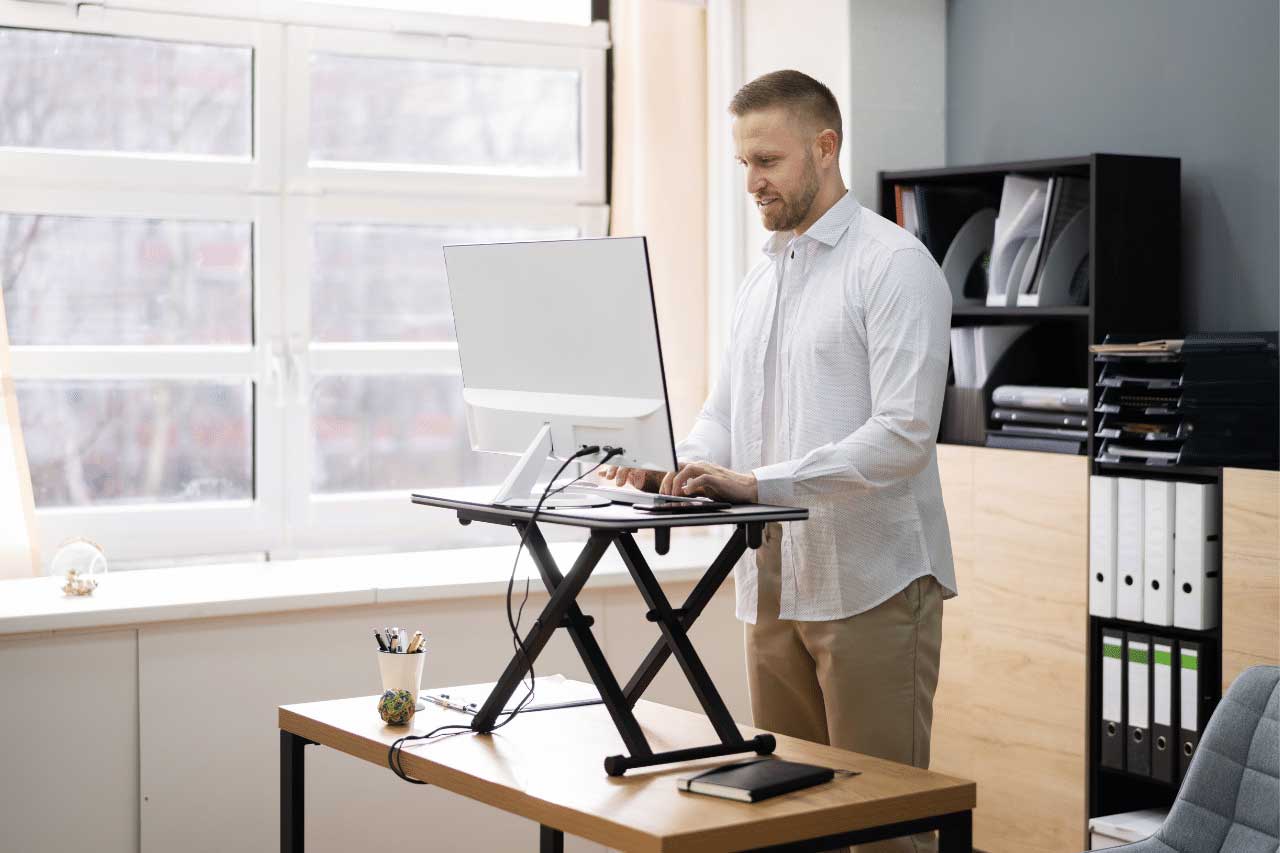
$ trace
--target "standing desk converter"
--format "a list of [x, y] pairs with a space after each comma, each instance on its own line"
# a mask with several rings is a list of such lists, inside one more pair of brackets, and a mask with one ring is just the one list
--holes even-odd
[[[474, 731], [488, 733], [555, 630], [566, 628], [629, 754], [607, 756], [603, 763], [609, 776], [620, 776], [629, 769], [748, 752], [771, 754], [777, 745], [773, 735], [765, 733], [744, 739], [689, 639], [688, 631], [746, 549], [760, 547], [765, 523], [807, 519], [807, 509], [742, 504], [723, 511], [669, 515], [650, 514], [620, 503], [602, 507], [542, 510], [534, 523], [531, 510], [488, 503], [486, 489], [460, 489], [434, 495], [413, 494], [413, 503], [455, 511], [462, 525], [478, 522], [514, 526], [521, 535], [551, 597], [523, 640], [527, 657], [517, 650], [471, 724]], [[611, 546], [615, 546], [649, 609], [646, 617], [658, 625], [661, 635], [624, 687], [617, 681], [591, 631], [592, 617], [584, 613], [575, 601], [596, 565]], [[720, 743], [654, 751], [636, 718], [634, 708], [669, 656], [676, 658]], [[640, 529], [654, 529], [657, 553], [667, 553], [672, 527], [730, 526], [734, 532], [681, 606], [672, 607], [633, 537]], [[589, 529], [588, 540], [568, 573], [561, 573], [538, 526], [545, 522]]]

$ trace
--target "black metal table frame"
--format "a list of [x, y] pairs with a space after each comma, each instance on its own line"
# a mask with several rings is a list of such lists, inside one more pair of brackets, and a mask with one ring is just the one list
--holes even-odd
[[[966, 810], [919, 819], [796, 841], [752, 850], [746, 853], [808, 853], [812, 851], [822, 851], [936, 830], [939, 834], [938, 853], [972, 853], [972, 812]], [[305, 747], [316, 742], [282, 729], [280, 735], [281, 774], [280, 805], [281, 853], [305, 853]], [[564, 853], [564, 832], [541, 823], [539, 830], [539, 853]]]

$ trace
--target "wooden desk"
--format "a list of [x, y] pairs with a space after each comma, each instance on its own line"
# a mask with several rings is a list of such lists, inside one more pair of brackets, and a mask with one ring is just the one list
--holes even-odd
[[[860, 775], [750, 805], [677, 791], [675, 777], [724, 762], [724, 758], [635, 770], [623, 777], [608, 777], [601, 767], [601, 757], [617, 750], [621, 740], [605, 708], [599, 705], [527, 713], [492, 734], [465, 733], [428, 742], [411, 742], [402, 753], [403, 770], [410, 776], [539, 823], [541, 852], [561, 853], [565, 832], [620, 850], [648, 853], [823, 850], [934, 829], [940, 830], [940, 853], [972, 853], [971, 814], [977, 796], [973, 782], [778, 735], [778, 757], [861, 771]], [[389, 744], [407, 733], [421, 734], [446, 723], [467, 723], [467, 715], [435, 707], [417, 713], [412, 728], [384, 726], [376, 713], [376, 696], [281, 707], [281, 851], [299, 853], [304, 849], [304, 751], [308, 744], [320, 744], [385, 768]], [[713, 736], [711, 725], [704, 716], [642, 700], [634, 708], [640, 724], [656, 748], [673, 748]]]

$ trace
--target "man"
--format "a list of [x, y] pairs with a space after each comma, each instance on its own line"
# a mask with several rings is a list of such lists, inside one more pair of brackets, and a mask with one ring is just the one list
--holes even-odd
[[[754, 723], [757, 727], [922, 767], [928, 766], [933, 697], [938, 677], [943, 600], [957, 591], [936, 461], [935, 443], [948, 365], [950, 294], [937, 265], [917, 238], [857, 203], [840, 176], [841, 121], [838, 105], [826, 86], [798, 71], [777, 71], [745, 84], [731, 103], [736, 154], [766, 229], [774, 232], [740, 290], [720, 375], [690, 434], [677, 448], [682, 467], [666, 474], [609, 468], [604, 476], [666, 494], [698, 494], [739, 502], [805, 506], [811, 515], [805, 523], [767, 526], [763, 547], [736, 566], [737, 616], [745, 622], [748, 678]], [[859, 848], [863, 850], [923, 850], [933, 843], [926, 835]]]

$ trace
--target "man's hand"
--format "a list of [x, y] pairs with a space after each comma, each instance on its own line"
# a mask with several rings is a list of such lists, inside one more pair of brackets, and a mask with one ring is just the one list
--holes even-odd
[[733, 503], [758, 503], [758, 485], [755, 475], [740, 473], [709, 462], [694, 462], [683, 465], [677, 474], [667, 473], [659, 490], [664, 494], [702, 496]]
[[663, 480], [664, 472], [636, 469], [617, 466], [608, 466], [598, 471], [598, 476], [606, 480], [612, 480], [618, 486], [629, 486], [648, 492], [658, 492]]

